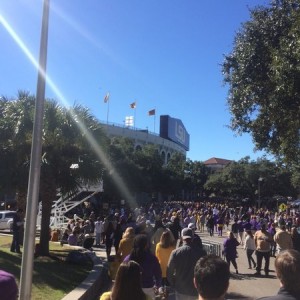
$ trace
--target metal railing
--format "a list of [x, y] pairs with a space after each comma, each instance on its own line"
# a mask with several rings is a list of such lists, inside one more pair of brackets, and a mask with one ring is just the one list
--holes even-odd
[[221, 243], [205, 240], [202, 239], [202, 242], [203, 248], [207, 253], [208, 254], [213, 254], [218, 256], [221, 257], [223, 256], [222, 252], [223, 248], [223, 245]]

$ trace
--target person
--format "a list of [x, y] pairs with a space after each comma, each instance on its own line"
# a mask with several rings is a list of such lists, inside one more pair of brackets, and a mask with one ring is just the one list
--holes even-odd
[[110, 258], [111, 250], [113, 245], [114, 233], [114, 226], [112, 221], [110, 220], [107, 225], [105, 232], [105, 243], [107, 259], [109, 260]]
[[300, 227], [297, 228], [295, 225], [294, 227], [292, 227], [291, 237], [293, 242], [293, 249], [294, 249], [300, 252], [300, 235], [298, 229], [300, 230]]
[[291, 249], [293, 248], [293, 244], [291, 236], [286, 230], [286, 225], [282, 225], [281, 224], [280, 229], [274, 236], [274, 242], [276, 242], [277, 248], [277, 253], [279, 253], [284, 250]]
[[23, 227], [22, 216], [23, 210], [18, 208], [15, 215], [14, 213], [12, 227], [13, 233], [13, 237], [11, 246], [10, 250], [11, 252], [15, 252], [21, 254], [20, 247], [20, 232], [22, 225]]
[[69, 245], [73, 246], [77, 246], [78, 244], [78, 232], [77, 232], [75, 227], [74, 227], [72, 232], [68, 237], [67, 241]]
[[161, 288], [162, 276], [161, 270], [158, 259], [152, 254], [149, 248], [149, 245], [147, 237], [145, 234], [139, 234], [135, 236], [134, 241], [133, 248], [130, 254], [126, 258], [125, 256], [124, 262], [131, 260], [135, 261], [141, 266], [142, 274], [142, 287], [144, 292], [148, 294], [153, 298], [155, 297], [154, 290], [156, 288]]
[[169, 228], [173, 235], [175, 240], [177, 241], [180, 237], [181, 228], [180, 224], [180, 220], [178, 216], [176, 215], [177, 216], [172, 216], [171, 219], [171, 225], [170, 223]]
[[100, 246], [102, 234], [104, 230], [103, 222], [102, 222], [100, 217], [98, 217], [96, 222], [95, 223], [95, 228], [94, 230], [95, 234], [95, 238], [96, 242], [95, 243], [98, 248]]
[[200, 232], [202, 233], [204, 232], [204, 228], [206, 217], [206, 216], [203, 211], [200, 215], [199, 219], [200, 223]]
[[241, 245], [240, 244], [234, 236], [235, 235], [231, 232], [229, 232], [228, 237], [224, 242], [224, 254], [229, 267], [231, 262], [236, 271], [236, 274], [238, 274], [238, 269], [236, 261], [237, 255], [237, 246]]
[[123, 232], [122, 227], [120, 222], [119, 221], [116, 225], [114, 233], [114, 238], [113, 242], [115, 249], [115, 253], [119, 252], [118, 251], [120, 242], [122, 238]]
[[252, 256], [254, 252], [256, 249], [254, 238], [254, 237], [251, 230], [247, 230], [246, 232], [246, 236], [244, 246], [245, 251], [246, 249], [246, 253], [248, 261], [249, 267], [248, 269], [252, 269], [252, 267], [251, 262], [253, 265], [254, 270], [256, 267], [256, 263]]
[[240, 218], [237, 222], [238, 230], [239, 241], [241, 245], [243, 245], [243, 241], [244, 231], [243, 223], [241, 219]]
[[188, 228], [192, 230], [193, 232], [193, 238], [192, 242], [194, 245], [200, 247], [198, 248], [203, 248], [202, 241], [199, 235], [197, 234], [196, 234], [195, 230], [196, 232], [196, 228], [194, 224], [195, 223], [190, 223], [189, 225], [188, 223]]
[[278, 254], [275, 260], [275, 269], [277, 277], [280, 282], [280, 288], [276, 296], [272, 296], [259, 298], [259, 300], [300, 300], [300, 253], [293, 249], [283, 251]]
[[257, 264], [256, 269], [256, 273], [253, 275], [260, 276], [261, 274], [262, 261], [264, 257], [265, 263], [265, 268], [264, 266], [265, 275], [268, 276], [269, 274], [269, 267], [270, 257], [271, 245], [273, 240], [271, 235], [266, 229], [266, 225], [267, 224], [263, 223], [260, 230], [256, 231], [254, 235], [254, 239], [256, 247]]
[[165, 230], [165, 228], [161, 220], [157, 220], [155, 223], [154, 232], [150, 240], [151, 246], [151, 251], [154, 255], [155, 253], [157, 243], [159, 243], [162, 234]]
[[198, 259], [206, 255], [206, 252], [193, 244], [193, 231], [188, 228], [184, 228], [181, 233], [181, 237], [183, 241], [183, 245], [180, 247], [172, 251], [167, 267], [167, 279], [170, 284], [170, 286], [174, 288], [176, 297], [176, 300], [194, 300], [197, 296], [197, 291], [193, 283], [194, 271], [193, 273], [194, 267]]
[[120, 242], [119, 247], [117, 253], [117, 258], [121, 263], [124, 259], [124, 258], [130, 254], [133, 248], [135, 234], [134, 233], [134, 228], [132, 227], [127, 227]]
[[208, 255], [203, 257], [198, 260], [194, 269], [194, 284], [197, 290], [199, 300], [211, 300], [209, 299], [217, 300], [221, 300], [225, 299], [225, 295], [228, 289], [229, 285], [230, 274], [229, 265], [223, 260], [219, 257], [215, 255]]
[[167, 286], [169, 285], [166, 278], [166, 274], [167, 266], [171, 253], [175, 248], [175, 240], [173, 240], [173, 235], [172, 237], [171, 231], [168, 230], [163, 233], [159, 242], [156, 247], [156, 252], [155, 254], [158, 259], [161, 268], [162, 274], [162, 280], [163, 286]]
[[89, 234], [85, 234], [83, 239], [82, 244], [83, 248], [87, 249], [92, 251], [93, 250], [92, 247], [94, 243], [94, 238]]
[[3, 270], [0, 270], [0, 290], [1, 300], [17, 300], [18, 294], [18, 288], [14, 275]]
[[141, 269], [139, 264], [133, 261], [129, 261], [127, 262], [123, 262], [120, 266], [117, 272], [114, 284], [112, 288], [112, 291], [103, 293], [100, 298], [100, 300], [130, 300], [134, 299], [149, 300], [153, 299], [148, 295], [143, 292], [141, 284]]
[[220, 214], [217, 220], [217, 224], [218, 236], [221, 236], [222, 238], [223, 234], [224, 220], [224, 219], [221, 214]]
[[276, 249], [277, 245], [275, 241], [274, 242], [274, 237], [276, 233], [276, 224], [274, 221], [269, 227], [268, 231], [271, 235], [273, 239], [273, 242], [271, 244], [271, 255], [272, 257], [276, 257]]
[[212, 236], [214, 235], [214, 219], [212, 215], [209, 215], [207, 221], [206, 225], [209, 233], [211, 237]]
[[236, 217], [234, 220], [234, 222], [231, 226], [231, 233], [232, 231], [236, 239], [238, 239], [239, 234], [238, 236], [239, 225], [237, 224], [238, 220]]

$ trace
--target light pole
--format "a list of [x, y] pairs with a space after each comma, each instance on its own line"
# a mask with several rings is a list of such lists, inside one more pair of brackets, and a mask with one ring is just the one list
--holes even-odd
[[258, 208], [262, 207], [261, 206], [261, 183], [263, 180], [262, 176], [261, 178], [260, 176], [258, 179]]
[[38, 76], [35, 109], [35, 113], [32, 142], [31, 157], [29, 176], [27, 199], [26, 218], [23, 252], [21, 270], [20, 287], [19, 300], [31, 300], [31, 295], [34, 251], [35, 243], [37, 211], [39, 194], [40, 172], [42, 145], [42, 133], [43, 125], [44, 105], [46, 77], [47, 46], [48, 38], [49, 0], [44, 0], [43, 5], [42, 27], [41, 31], [40, 50]]

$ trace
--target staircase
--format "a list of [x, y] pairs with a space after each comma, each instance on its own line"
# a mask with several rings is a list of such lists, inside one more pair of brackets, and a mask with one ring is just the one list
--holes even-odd
[[[59, 229], [66, 228], [69, 219], [65, 215], [74, 208], [79, 205], [88, 200], [96, 194], [104, 191], [103, 188], [103, 181], [100, 181], [99, 185], [93, 186], [88, 186], [82, 187], [75, 192], [76, 193], [71, 193], [65, 196], [60, 196], [59, 199], [55, 200], [52, 206], [51, 213], [50, 226], [53, 230], [54, 228]], [[37, 221], [38, 227], [40, 226], [41, 222], [42, 208], [40, 203]], [[90, 194], [82, 199], [78, 200], [74, 200], [83, 192], [89, 192]]]

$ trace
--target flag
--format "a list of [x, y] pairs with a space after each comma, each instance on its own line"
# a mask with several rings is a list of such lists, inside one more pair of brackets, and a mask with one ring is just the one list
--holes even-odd
[[109, 92], [105, 95], [104, 99], [104, 103], [107, 103], [109, 100], [110, 95]]
[[135, 109], [136, 107], [136, 102], [134, 102], [130, 104], [130, 108]]
[[153, 109], [149, 111], [148, 114], [150, 116], [156, 115], [155, 114], [155, 109]]

